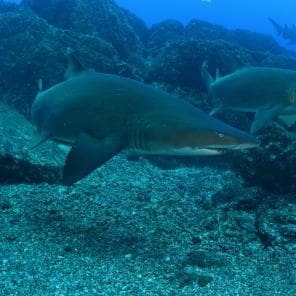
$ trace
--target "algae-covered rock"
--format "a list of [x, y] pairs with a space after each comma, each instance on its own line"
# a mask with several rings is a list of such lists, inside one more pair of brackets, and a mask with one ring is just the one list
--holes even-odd
[[116, 51], [111, 44], [97, 37], [65, 31], [54, 27], [28, 10], [19, 10], [14, 12], [0, 13], [0, 36], [1, 40], [0, 53], [0, 81], [1, 79], [0, 91], [2, 95], [2, 99], [11, 105], [13, 105], [21, 112], [28, 115], [30, 111], [30, 107], [37, 91], [37, 79], [43, 78], [45, 88], [63, 80], [63, 75], [66, 65], [66, 61], [65, 54], [68, 47], [72, 48], [87, 66], [96, 68], [103, 72], [114, 72], [118, 69], [120, 62]]
[[121, 57], [127, 58], [132, 53], [143, 53], [143, 43], [146, 33], [146, 28], [143, 22], [131, 13], [117, 6], [113, 0], [48, 0], [41, 1], [37, 0], [23, 0], [22, 4], [31, 8], [36, 14], [45, 19], [51, 24], [58, 27], [80, 33], [92, 35], [96, 35], [112, 44], [117, 50]]
[[0, 13], [2, 12], [15, 11], [17, 9], [17, 5], [16, 4], [12, 2], [8, 2], [4, 0], [0, 0]]
[[217, 68], [222, 75], [228, 74], [240, 68], [247, 66], [264, 66], [296, 69], [296, 58], [290, 52], [279, 46], [271, 36], [252, 32], [245, 30], [229, 30], [222, 26], [214, 25], [203, 21], [193, 20], [185, 27], [177, 21], [167, 20], [152, 27], [149, 32], [149, 36], [147, 46], [150, 62], [150, 71], [147, 79], [150, 81], [157, 81], [167, 84], [176, 88], [180, 87], [184, 89], [199, 91], [205, 91], [205, 87], [200, 74], [202, 61], [208, 60], [209, 69], [214, 77]]
[[153, 58], [148, 80], [164, 82], [175, 86], [194, 89], [201, 91], [205, 91], [205, 87], [201, 77], [201, 65], [204, 60], [209, 60], [210, 70], [215, 71], [215, 66], [221, 70], [221, 73], [226, 73], [234, 71], [237, 68], [241, 67], [246, 64], [251, 60], [251, 53], [227, 42], [221, 40], [213, 41], [194, 39], [187, 38], [172, 42], [167, 45], [159, 51], [159, 55]]
[[229, 30], [224, 27], [220, 25], [211, 24], [211, 23], [194, 19], [192, 19], [185, 28], [185, 35], [190, 38], [210, 40], [224, 40], [245, 48], [250, 50], [268, 52], [272, 53], [277, 54], [285, 52], [285, 49], [280, 46], [279, 45], [272, 36], [240, 29], [233, 30]]
[[147, 47], [150, 55], [155, 55], [159, 53], [159, 49], [170, 43], [174, 41], [176, 41], [184, 36], [184, 28], [183, 24], [176, 20], [170, 19], [171, 20], [166, 20], [152, 26], [149, 32]]
[[289, 132], [279, 125], [273, 122], [263, 129], [259, 137], [260, 141], [260, 145], [258, 148], [247, 151], [238, 152], [237, 154], [233, 156], [233, 163], [234, 167], [249, 184], [252, 185], [259, 186], [270, 192], [279, 193], [296, 193], [296, 171], [295, 167], [296, 159], [296, 148], [295, 135]]
[[53, 143], [48, 142], [37, 148], [31, 149], [35, 140], [35, 130], [25, 117], [21, 115], [14, 109], [0, 102], [0, 130], [1, 134], [0, 141], [0, 183], [6, 184], [29, 183], [40, 183], [44, 182], [51, 183], [58, 183], [61, 176], [61, 168], [64, 162], [66, 152]]

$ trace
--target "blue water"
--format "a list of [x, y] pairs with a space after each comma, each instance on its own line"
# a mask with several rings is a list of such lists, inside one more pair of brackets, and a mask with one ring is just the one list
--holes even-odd
[[118, 4], [129, 9], [145, 21], [148, 26], [168, 18], [176, 19], [185, 24], [192, 18], [203, 20], [222, 25], [228, 28], [233, 29], [240, 28], [263, 33], [276, 35], [274, 29], [266, 18], [271, 17], [280, 23], [291, 25], [296, 23], [296, 0], [290, 0], [213, 0], [209, 3], [199, 0], [146, 0], [137, 1], [135, 0], [115, 0]]

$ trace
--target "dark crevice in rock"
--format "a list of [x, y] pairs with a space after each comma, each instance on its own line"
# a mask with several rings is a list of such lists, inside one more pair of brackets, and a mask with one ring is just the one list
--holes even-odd
[[24, 183], [31, 184], [37, 184], [41, 183], [56, 184], [60, 183], [61, 175], [61, 168], [57, 167], [33, 164], [25, 160], [21, 159], [16, 159], [11, 156], [2, 156], [0, 159], [0, 184], [20, 184]]

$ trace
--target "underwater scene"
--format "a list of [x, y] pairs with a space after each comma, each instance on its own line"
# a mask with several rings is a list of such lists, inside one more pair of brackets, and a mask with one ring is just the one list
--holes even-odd
[[296, 6], [293, 1], [270, 1], [190, 0], [186, 1], [84, 0], [0, 0], [0, 296], [19, 295], [77, 296], [81, 295], [216, 296], [296, 296], [296, 19], [294, 13]]

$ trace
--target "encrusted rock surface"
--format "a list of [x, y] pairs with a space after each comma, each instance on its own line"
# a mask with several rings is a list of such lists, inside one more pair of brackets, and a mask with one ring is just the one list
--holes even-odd
[[143, 22], [131, 13], [117, 6], [113, 0], [47, 0], [43, 1], [35, 0], [22, 0], [23, 5], [28, 6], [37, 14], [48, 21], [51, 24], [60, 28], [65, 29], [84, 34], [92, 35], [96, 35], [112, 44], [117, 50], [120, 56], [126, 58], [131, 54], [141, 54], [143, 51], [143, 43], [147, 33], [147, 29]]

